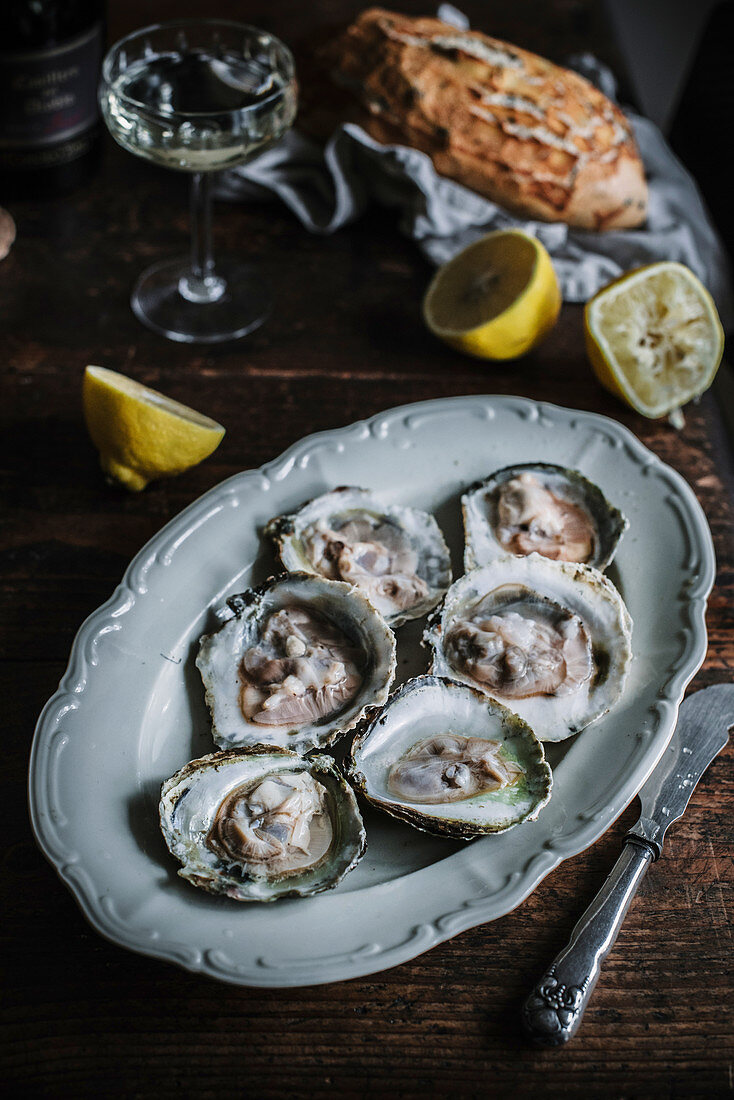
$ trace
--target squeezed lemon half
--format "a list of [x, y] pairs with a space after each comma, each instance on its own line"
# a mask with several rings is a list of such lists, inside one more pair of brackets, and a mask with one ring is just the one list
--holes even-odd
[[141, 491], [153, 478], [175, 475], [199, 463], [214, 451], [225, 434], [225, 429], [215, 421], [117, 372], [97, 366], [87, 366], [83, 383], [83, 408], [88, 431], [100, 454], [101, 467], [108, 476], [132, 490]]
[[527, 353], [543, 339], [555, 324], [561, 307], [561, 294], [557, 278], [548, 252], [537, 239], [519, 230], [501, 230], [489, 234], [468, 246], [439, 269], [428, 287], [423, 304], [423, 315], [428, 328], [438, 337], [457, 349], [479, 358], [497, 360], [513, 359]]
[[600, 290], [585, 306], [585, 335], [587, 352], [597, 378], [607, 389], [644, 416], [654, 418], [676, 413], [683, 404], [704, 392], [713, 381], [723, 353], [724, 333], [713, 299], [696, 275], [682, 263], [663, 261], [630, 272]]

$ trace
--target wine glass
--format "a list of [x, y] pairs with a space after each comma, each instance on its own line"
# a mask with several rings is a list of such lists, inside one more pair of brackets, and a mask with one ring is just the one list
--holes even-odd
[[234, 256], [213, 260], [211, 232], [211, 188], [213, 172], [254, 159], [280, 139], [294, 121], [297, 104], [297, 90], [292, 52], [267, 31], [229, 21], [210, 19], [176, 21], [143, 28], [117, 42], [104, 58], [99, 96], [105, 122], [117, 142], [138, 156], [192, 175], [191, 203], [192, 245], [190, 258], [161, 262], [146, 270], [136, 282], [131, 299], [133, 311], [144, 324], [175, 341], [213, 343], [239, 338], [259, 326], [271, 311], [270, 291], [257, 269]]

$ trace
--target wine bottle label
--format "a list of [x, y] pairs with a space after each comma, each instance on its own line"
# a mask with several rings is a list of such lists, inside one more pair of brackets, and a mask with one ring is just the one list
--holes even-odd
[[87, 31], [62, 45], [51, 49], [18, 53], [0, 53], [0, 165], [21, 168], [49, 166], [67, 162], [83, 154], [89, 146], [89, 132], [98, 121], [97, 87], [103, 47], [101, 22]]

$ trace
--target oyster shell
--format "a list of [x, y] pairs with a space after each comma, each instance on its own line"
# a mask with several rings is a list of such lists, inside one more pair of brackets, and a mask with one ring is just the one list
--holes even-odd
[[264, 532], [273, 541], [283, 567], [288, 570], [302, 570], [357, 585], [392, 627], [423, 615], [437, 605], [451, 582], [450, 555], [441, 531], [432, 515], [414, 508], [382, 504], [372, 491], [342, 486], [311, 500], [293, 513], [271, 519]]
[[231, 598], [227, 602], [234, 615], [216, 633], [202, 637], [196, 663], [202, 676], [216, 744], [223, 748], [259, 743], [306, 751], [329, 744], [359, 721], [369, 707], [380, 706], [386, 698], [395, 672], [395, 636], [363, 594], [347, 583], [325, 580], [303, 572], [274, 577], [261, 586]]
[[450, 588], [442, 607], [430, 621], [423, 637], [434, 653], [431, 671], [470, 685], [508, 705], [529, 723], [541, 741], [560, 741], [576, 733], [606, 713], [621, 695], [631, 659], [631, 619], [619, 593], [606, 576], [590, 566], [552, 561], [535, 553], [525, 557], [505, 556], [467, 574]]
[[375, 806], [426, 832], [463, 839], [507, 829], [523, 821], [535, 818], [550, 797], [552, 778], [543, 749], [527, 723], [505, 707], [471, 687], [442, 677], [427, 675], [409, 680], [394, 692], [383, 709], [354, 740], [349, 759], [349, 777], [356, 788]]
[[258, 745], [245, 749], [220, 752], [190, 762], [163, 784], [159, 809], [161, 829], [169, 850], [183, 865], [178, 874], [195, 886], [241, 901], [273, 901], [282, 897], [311, 895], [336, 886], [361, 858], [366, 845], [364, 828], [354, 795], [329, 756], [314, 756], [308, 759], [281, 748]]
[[599, 488], [577, 471], [545, 463], [525, 463], [504, 468], [470, 487], [462, 497], [465, 537], [465, 570], [470, 570], [509, 553], [524, 556], [534, 551], [553, 560], [579, 562], [603, 570], [612, 560], [619, 542], [628, 524], [622, 513], [608, 502]]

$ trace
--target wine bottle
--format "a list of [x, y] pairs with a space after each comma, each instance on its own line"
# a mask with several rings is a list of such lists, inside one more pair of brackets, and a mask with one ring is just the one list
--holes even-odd
[[62, 194], [85, 182], [98, 163], [101, 132], [97, 88], [104, 46], [105, 12], [103, 0], [0, 0], [0, 199]]

